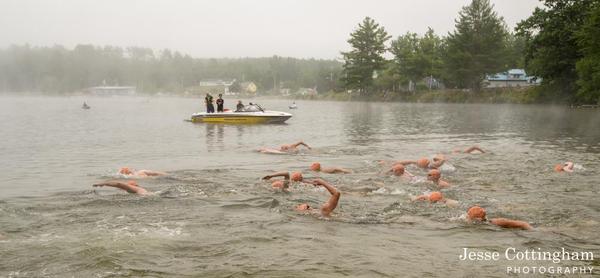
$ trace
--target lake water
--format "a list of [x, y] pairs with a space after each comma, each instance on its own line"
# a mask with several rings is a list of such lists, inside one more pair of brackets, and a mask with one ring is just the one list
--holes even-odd
[[[589, 251], [600, 257], [600, 201], [600, 111], [551, 106], [374, 103], [299, 101], [293, 117], [284, 125], [238, 125], [194, 124], [184, 121], [192, 113], [202, 110], [202, 100], [189, 98], [99, 97], [0, 97], [0, 277], [61, 277], [268, 276], [320, 277], [325, 276], [405, 277], [506, 276], [506, 265], [572, 266], [580, 265], [600, 267], [600, 260], [581, 262], [468, 262], [458, 260], [463, 248], [503, 252], [506, 248]], [[487, 154], [452, 155], [442, 174], [453, 185], [443, 194], [460, 202], [458, 208], [411, 202], [410, 197], [436, 189], [427, 182], [409, 182], [386, 175], [378, 160], [413, 159], [478, 144]], [[303, 171], [306, 178], [320, 176], [344, 192], [333, 216], [328, 219], [297, 213], [292, 208], [303, 201], [316, 206], [326, 201], [329, 193], [311, 186], [295, 185], [289, 193], [275, 192], [261, 177], [274, 171]], [[137, 181], [156, 195], [141, 197], [110, 188], [93, 189], [91, 184], [119, 177], [116, 170], [123, 166], [169, 172], [166, 177]], [[487, 225], [466, 223], [463, 219], [466, 209], [475, 204], [485, 207], [490, 217], [507, 217], [528, 221], [535, 227], [534, 231], [506, 230]], [[315, 148], [295, 155], [265, 155], [253, 151], [259, 147], [273, 147], [302, 140]], [[313, 162], [352, 169], [354, 173], [346, 175], [315, 174], [306, 169]], [[569, 160], [577, 163], [575, 174], [553, 173], [553, 165]], [[288, 111], [289, 100], [263, 100], [259, 102], [270, 110]], [[423, 177], [427, 173], [408, 167], [413, 173]], [[80, 108], [84, 100], [92, 107], [89, 111]], [[233, 107], [236, 100], [226, 99], [226, 107]]]

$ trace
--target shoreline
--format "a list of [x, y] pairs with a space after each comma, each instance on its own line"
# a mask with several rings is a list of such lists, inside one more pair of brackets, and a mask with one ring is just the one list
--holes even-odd
[[[594, 104], [574, 104], [564, 101], [543, 98], [541, 92], [540, 87], [520, 87], [518, 88], [504, 88], [484, 89], [483, 91], [476, 93], [466, 89], [450, 89], [412, 92], [377, 92], [367, 96], [360, 96], [356, 93], [338, 92], [332, 91], [315, 95], [290, 95], [286, 96], [266, 94], [256, 96], [246, 95], [228, 95], [223, 97], [233, 99], [270, 99], [316, 101], [370, 102], [375, 102], [422, 103], [474, 104], [514, 104], [537, 105], [548, 105], [569, 106], [572, 108], [593, 109], [600, 108], [600, 105]], [[65, 93], [23, 92], [1, 92], [0, 97], [31, 97], [35, 96], [48, 97], [98, 97], [102, 98], [119, 97], [168, 97], [189, 98], [194, 99], [203, 97], [200, 95], [187, 95], [175, 93], [164, 94], [144, 93], [142, 92], [131, 95], [91, 95], [79, 92]]]

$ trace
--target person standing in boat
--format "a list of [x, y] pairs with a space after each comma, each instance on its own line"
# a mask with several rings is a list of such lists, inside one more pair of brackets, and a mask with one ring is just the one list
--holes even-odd
[[207, 113], [214, 113], [213, 97], [209, 94], [211, 93], [207, 93], [205, 99]]
[[216, 99], [217, 108], [217, 112], [224, 112], [224, 101], [222, 97], [222, 94], [219, 94], [219, 96], [217, 100]]

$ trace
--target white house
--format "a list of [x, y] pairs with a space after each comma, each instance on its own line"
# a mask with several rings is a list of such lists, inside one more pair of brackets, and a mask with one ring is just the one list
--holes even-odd
[[506, 72], [504, 72], [486, 76], [486, 78], [483, 85], [487, 88], [517, 87], [523, 87], [528, 86], [539, 85], [542, 79], [532, 76], [527, 76], [527, 75], [524, 69], [511, 69]]

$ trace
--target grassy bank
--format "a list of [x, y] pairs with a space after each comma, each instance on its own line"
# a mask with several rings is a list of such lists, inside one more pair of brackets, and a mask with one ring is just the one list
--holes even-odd
[[341, 101], [393, 101], [406, 102], [429, 103], [443, 102], [446, 103], [506, 103], [529, 104], [541, 102], [539, 96], [539, 90], [535, 87], [527, 88], [515, 88], [487, 89], [481, 92], [477, 93], [466, 90], [443, 90], [421, 91], [409, 93], [403, 92], [374, 93], [368, 96], [361, 96], [356, 93], [336, 92], [329, 92], [313, 96], [295, 96], [296, 99], [332, 100]]

